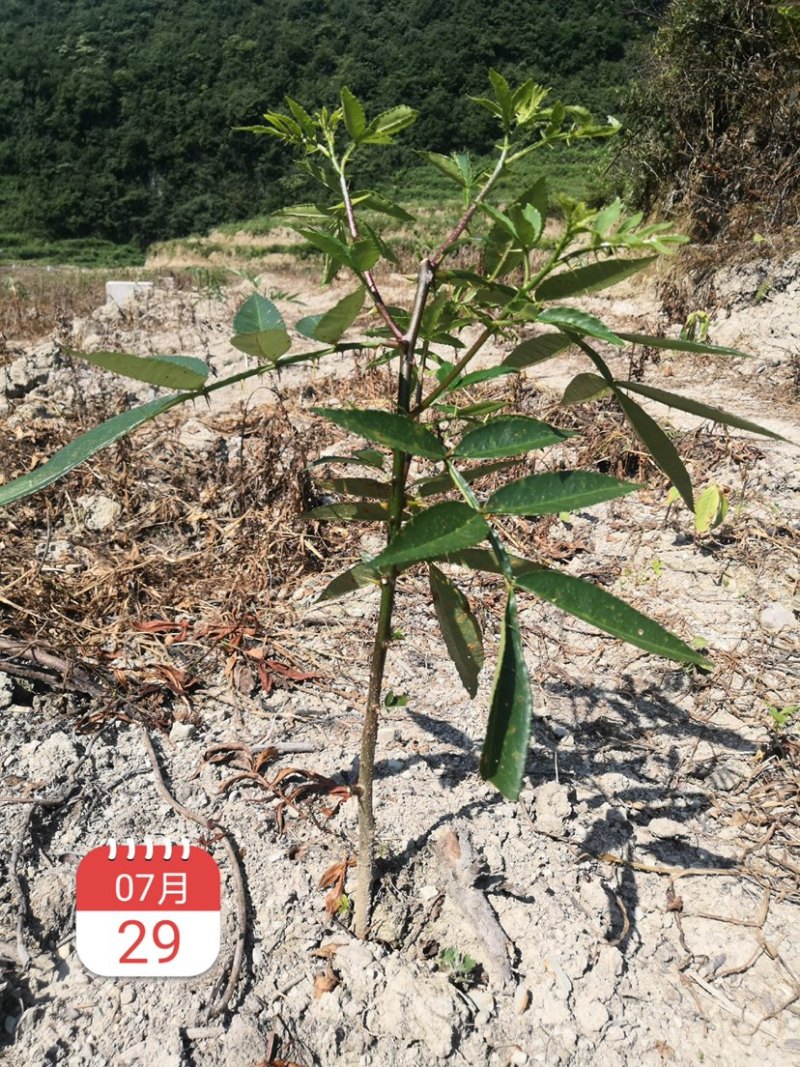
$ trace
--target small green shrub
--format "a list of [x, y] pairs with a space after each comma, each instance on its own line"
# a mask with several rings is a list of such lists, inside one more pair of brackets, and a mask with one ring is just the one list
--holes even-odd
[[[640, 345], [704, 354], [737, 355], [736, 351], [695, 341], [617, 332], [592, 315], [563, 301], [614, 286], [682, 242], [665, 224], [643, 225], [642, 215], [627, 216], [619, 200], [600, 210], [561, 196], [562, 221], [554, 237], [543, 237], [551, 199], [544, 179], [533, 181], [504, 203], [495, 198], [500, 181], [546, 148], [612, 136], [617, 124], [596, 124], [586, 109], [550, 100], [547, 90], [529, 81], [515, 88], [492, 70], [491, 95], [475, 99], [499, 128], [496, 155], [489, 164], [463, 154], [426, 153], [427, 162], [452, 186], [462, 206], [460, 218], [419, 263], [415, 297], [406, 307], [388, 306], [381, 292], [377, 269], [393, 262], [393, 251], [363, 213], [409, 222], [409, 212], [374, 190], [355, 187], [350, 170], [371, 148], [390, 144], [417, 116], [401, 105], [368, 120], [359, 101], [345, 87], [339, 107], [311, 113], [289, 98], [286, 113], [271, 111], [253, 132], [278, 139], [319, 186], [319, 199], [277, 213], [320, 257], [326, 283], [343, 272], [352, 278], [354, 288], [323, 315], [306, 316], [293, 324], [300, 351], [274, 303], [255, 292], [234, 316], [232, 344], [257, 364], [231, 378], [207, 385], [208, 368], [200, 359], [96, 353], [83, 357], [97, 365], [174, 391], [110, 419], [58, 452], [42, 467], [0, 488], [0, 505], [11, 503], [49, 484], [97, 451], [162, 412], [246, 378], [353, 349], [372, 349], [377, 359], [396, 368], [396, 394], [375, 408], [317, 408], [315, 413], [368, 443], [325, 462], [343, 469], [323, 486], [347, 499], [312, 510], [311, 519], [378, 523], [386, 547], [333, 579], [319, 596], [325, 602], [371, 585], [380, 590], [380, 608], [372, 649], [360, 756], [358, 885], [355, 897], [355, 928], [360, 937], [369, 932], [375, 848], [374, 773], [378, 720], [382, 706], [397, 706], [403, 697], [383, 691], [384, 667], [396, 630], [393, 624], [397, 578], [408, 567], [423, 566], [445, 647], [467, 692], [474, 698], [485, 659], [481, 627], [452, 569], [498, 573], [505, 584], [505, 605], [479, 774], [511, 799], [519, 795], [527, 762], [533, 701], [518, 622], [518, 597], [536, 596], [647, 652], [704, 668], [710, 665], [702, 653], [600, 587], [534, 559], [516, 557], [503, 542], [503, 516], [565, 514], [632, 493], [638, 485], [589, 470], [561, 470], [509, 480], [489, 494], [480, 489], [484, 475], [500, 473], [531, 452], [562, 444], [575, 433], [517, 413], [506, 404], [470, 403], [468, 389], [479, 382], [518, 375], [573, 348], [585, 356], [590, 369], [573, 378], [562, 397], [565, 406], [607, 397], [616, 405], [692, 513], [696, 508], [691, 478], [669, 437], [635, 399], [641, 396], [715, 422], [776, 437], [745, 419], [638, 382], [617, 379], [599, 350], [600, 343], [619, 349]], [[379, 324], [346, 341], [368, 301]], [[491, 366], [473, 367], [491, 340], [502, 353]], [[470, 267], [459, 266], [461, 249], [469, 252]], [[349, 476], [353, 464], [369, 475]]]

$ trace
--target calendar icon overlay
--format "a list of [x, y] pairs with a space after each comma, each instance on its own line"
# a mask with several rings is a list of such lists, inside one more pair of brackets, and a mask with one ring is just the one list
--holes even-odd
[[189, 977], [203, 973], [214, 963], [219, 952], [221, 933], [221, 896], [219, 867], [208, 853], [183, 841], [178, 847], [169, 842], [159, 845], [147, 840], [142, 844], [110, 842], [89, 852], [78, 865], [76, 899], [76, 949], [81, 962], [95, 974], [108, 977]]

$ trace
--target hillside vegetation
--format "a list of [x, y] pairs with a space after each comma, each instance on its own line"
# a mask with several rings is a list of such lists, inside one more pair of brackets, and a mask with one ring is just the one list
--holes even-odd
[[[649, 28], [646, 16], [631, 10], [630, 0], [532, 0], [522, 5], [506, 0], [443, 0], [434, 8], [418, 0], [400, 5], [374, 0], [176, 0], [5, 0], [0, 32], [0, 247], [6, 257], [32, 238], [51, 240], [96, 238], [139, 246], [269, 210], [300, 192], [289, 184], [287, 160], [281, 145], [233, 132], [233, 127], [252, 123], [289, 93], [313, 107], [336, 100], [345, 83], [374, 111], [403, 102], [421, 110], [411, 143], [432, 150], [487, 149], [492, 139], [490, 117], [465, 99], [466, 94], [483, 92], [488, 67], [539, 80], [603, 116], [618, 111], [629, 76], [632, 49]], [[378, 163], [383, 177], [395, 175], [399, 159], [387, 150]]]

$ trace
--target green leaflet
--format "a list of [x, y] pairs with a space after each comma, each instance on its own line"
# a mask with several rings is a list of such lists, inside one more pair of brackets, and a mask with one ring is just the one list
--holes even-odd
[[622, 496], [635, 491], [642, 486], [589, 471], [562, 471], [529, 476], [509, 483], [497, 490], [487, 501], [483, 509], [486, 514], [510, 514], [531, 515], [556, 514], [562, 511], [571, 511]]
[[707, 668], [712, 666], [706, 658], [654, 621], [603, 589], [577, 577], [550, 570], [543, 570], [516, 577], [517, 586], [531, 592], [584, 621], [646, 651], [682, 662], [690, 662]]
[[334, 492], [377, 499], [388, 500], [391, 496], [391, 485], [371, 478], [353, 477], [342, 477], [331, 479], [322, 480], [318, 483], [321, 488]]
[[337, 599], [370, 584], [380, 584], [380, 575], [365, 564], [360, 563], [339, 574], [330, 581], [317, 598], [317, 603]]
[[695, 518], [695, 530], [697, 534], [704, 535], [723, 521], [729, 509], [727, 498], [717, 485], [710, 485], [696, 497]]
[[264, 330], [266, 331], [236, 334], [231, 340], [231, 344], [239, 350], [253, 357], [266, 359], [273, 362], [291, 348], [291, 339], [285, 330]]
[[455, 457], [475, 459], [491, 459], [507, 457], [562, 442], [576, 434], [558, 429], [538, 420], [524, 416], [509, 415], [493, 419], [465, 434], [453, 453]]
[[379, 410], [365, 409], [343, 409], [313, 408], [314, 413], [321, 416], [350, 431], [389, 448], [432, 459], [442, 459], [446, 454], [445, 448], [430, 431], [409, 417]]
[[561, 406], [569, 406], [601, 398], [611, 393], [611, 388], [604, 378], [590, 373], [580, 373], [566, 387], [561, 400]]
[[98, 366], [129, 378], [157, 386], [172, 389], [194, 390], [202, 388], [208, 376], [209, 368], [202, 360], [193, 357], [173, 356], [141, 357], [124, 353], [102, 352], [84, 353], [69, 349], [64, 349], [69, 355], [83, 359]]
[[321, 315], [308, 316], [296, 322], [296, 328], [302, 335], [314, 340], [332, 344], [337, 343], [345, 332], [353, 323], [362, 309], [365, 293], [363, 285], [359, 288], [346, 296], [327, 312]]
[[341, 91], [341, 97], [346, 128], [353, 140], [359, 142], [366, 130], [367, 124], [364, 110], [361, 104], [345, 85]]
[[469, 695], [474, 698], [478, 688], [478, 677], [484, 661], [482, 637], [480, 629], [463, 592], [433, 564], [429, 564], [429, 575], [431, 594], [436, 615], [448, 652]]
[[490, 530], [484, 517], [464, 502], [451, 501], [433, 505], [418, 513], [402, 526], [385, 550], [369, 562], [370, 567], [377, 569], [408, 564], [414, 562], [434, 559], [473, 545], [484, 539]]
[[187, 393], [163, 397], [113, 417], [58, 450], [49, 460], [35, 470], [0, 487], [0, 507], [28, 496], [54, 482], [89, 458], [97, 452], [168, 409], [191, 398], [193, 394]]
[[522, 369], [545, 361], [574, 344], [573, 340], [565, 334], [560, 332], [546, 333], [523, 342], [514, 349], [506, 358], [503, 365], [517, 369]]
[[516, 801], [519, 795], [527, 759], [533, 703], [530, 685], [521, 644], [515, 594], [509, 590], [501, 631], [500, 647], [490, 706], [489, 718], [480, 763], [480, 774], [483, 779], [492, 782], [507, 799]]
[[594, 316], [574, 308], [564, 307], [556, 307], [540, 313], [538, 317], [539, 322], [556, 326], [583, 336], [588, 336], [606, 341], [611, 344], [620, 345], [624, 343], [620, 336], [612, 331]]
[[725, 355], [745, 358], [749, 358], [747, 354], [735, 349], [692, 341], [680, 338], [676, 339], [631, 333], [619, 333], [619, 337], [625, 342], [664, 349], [689, 352], [698, 354]]
[[645, 258], [628, 260], [608, 259], [549, 276], [538, 287], [535, 294], [537, 301], [559, 300], [572, 296], [598, 291], [614, 285], [644, 269], [658, 257], [650, 256]]
[[344, 522], [353, 521], [376, 521], [385, 522], [389, 520], [389, 511], [388, 506], [377, 502], [367, 501], [358, 501], [356, 502], [344, 502], [319, 506], [299, 516], [304, 519], [331, 520]]
[[[485, 572], [502, 575], [503, 569], [492, 550], [476, 548], [467, 548], [447, 555], [442, 560], [451, 564]], [[515, 577], [531, 572], [543, 570], [543, 566], [506, 552], [513, 573]]]
[[269, 300], [257, 293], [253, 293], [240, 307], [234, 319], [233, 324], [235, 334], [246, 334], [280, 330], [285, 332], [285, 323], [276, 306]]
[[640, 394], [663, 404], [698, 416], [714, 422], [766, 436], [779, 440], [786, 440], [786, 438], [755, 423], [706, 404], [650, 386], [628, 381], [623, 381], [616, 383], [621, 387]]
[[614, 389], [617, 399], [627, 419], [648, 450], [659, 467], [667, 476], [678, 491], [689, 509], [694, 512], [694, 504], [691, 478], [676, 449], [661, 427], [637, 404], [633, 400], [618, 389]]
[[[446, 493], [454, 488], [449, 472], [429, 478], [423, 479], [415, 483], [410, 487], [419, 497], [423, 498], [441, 493]], [[514, 465], [514, 461], [505, 461], [481, 464], [470, 470], [459, 472], [466, 483], [471, 484], [478, 479], [487, 475], [507, 468]]]

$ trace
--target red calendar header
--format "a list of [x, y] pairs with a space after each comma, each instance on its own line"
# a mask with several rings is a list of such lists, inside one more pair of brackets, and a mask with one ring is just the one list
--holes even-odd
[[92, 849], [81, 862], [77, 872], [76, 911], [157, 911], [220, 911], [220, 870], [211, 856], [200, 848], [188, 845], [156, 844], [113, 844]]

